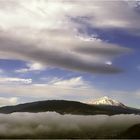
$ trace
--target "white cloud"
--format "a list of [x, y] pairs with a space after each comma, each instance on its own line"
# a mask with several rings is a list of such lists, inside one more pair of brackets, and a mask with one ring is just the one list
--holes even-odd
[[86, 116], [82, 115], [61, 115], [55, 112], [30, 113], [24, 112], [25, 113], [16, 112], [18, 113], [6, 114], [0, 114], [0, 123], [1, 121], [0, 130], [0, 137], [9, 138], [30, 138], [28, 139], [37, 138], [68, 138], [81, 138], [85, 139], [92, 138], [110, 138], [110, 136], [115, 136], [120, 134], [129, 128], [136, 124], [139, 124], [140, 120], [140, 116], [138, 115], [130, 114], [132, 115], [115, 115], [111, 116], [103, 115], [90, 115]]
[[135, 96], [140, 98], [140, 89], [136, 90], [134, 95], [137, 95]]
[[[108, 1], [104, 0], [98, 1], [89, 0], [85, 1], [81, 0], [76, 1], [52, 0], [43, 1], [45, 0], [38, 1], [32, 0], [28, 4], [28, 0], [15, 1], [13, 4], [10, 0], [6, 0], [1, 2], [1, 17], [2, 21], [1, 22], [1, 26], [4, 28], [9, 28], [19, 26], [25, 27], [42, 28], [50, 28], [48, 29], [60, 28], [62, 29], [63, 27], [67, 28], [72, 26], [76, 26], [75, 23], [70, 23], [70, 21], [69, 17], [75, 18], [77, 17], [81, 17], [81, 19], [86, 21], [86, 22], [90, 23], [94, 26], [106, 28], [105, 27], [113, 27], [134, 28], [138, 28], [140, 27], [138, 23], [139, 23], [140, 18], [138, 14], [135, 9], [134, 4], [130, 4], [130, 2], [121, 0], [117, 1], [118, 0]], [[5, 11], [8, 15], [10, 15], [5, 17]], [[12, 14], [16, 12], [16, 15]], [[113, 10], [115, 12], [110, 12]], [[32, 22], [32, 21], [36, 21], [37, 22]], [[137, 2], [132, 2], [135, 3]], [[88, 18], [83, 18], [86, 17]]]
[[0, 77], [0, 83], [3, 84], [31, 84], [32, 83], [32, 79], [26, 79], [14, 77]]
[[110, 61], [106, 61], [105, 64], [110, 65], [112, 65], [112, 62]]
[[[38, 83], [34, 84], [35, 83], [29, 83], [31, 82], [29, 79], [29, 82], [25, 81], [24, 82], [19, 80], [15, 82], [8, 82], [8, 81], [4, 79], [3, 82], [0, 82], [0, 93], [4, 95], [9, 94], [16, 97], [20, 97], [24, 98], [25, 97], [32, 98], [33, 100], [37, 99], [38, 100], [56, 99], [60, 99], [60, 100], [64, 99], [69, 100], [73, 100], [87, 102], [92, 99], [94, 99], [105, 96], [108, 96], [125, 104], [125, 105], [139, 107], [139, 102], [140, 92], [139, 90], [135, 91], [131, 91], [117, 90], [113, 90], [107, 91], [109, 90], [102, 89], [96, 86], [92, 83], [92, 84], [89, 82], [85, 80], [80, 76], [81, 77], [74, 77], [67, 79], [59, 78], [55, 77], [53, 78], [49, 78], [42, 83]], [[137, 100], [137, 104], [130, 102], [133, 100], [131, 99]], [[128, 96], [127, 97], [127, 98], [124, 97]]]
[[40, 63], [34, 62], [36, 63], [27, 63], [27, 68], [18, 69], [14, 72], [23, 73], [24, 73], [32, 71], [40, 71], [45, 70], [46, 67]]
[[[41, 0], [41, 1], [36, 0], [30, 1], [30, 3], [26, 0], [16, 1], [12, 3], [8, 0], [0, 2], [1, 7], [0, 12], [0, 58], [18, 59], [27, 61], [32, 62], [36, 62], [46, 66], [59, 67], [64, 69], [87, 72], [94, 73], [116, 73], [121, 72], [121, 70], [112, 65], [105, 65], [103, 61], [114, 58], [114, 56], [128, 52], [129, 52], [129, 49], [123, 47], [115, 44], [109, 43], [103, 41], [99, 38], [93, 37], [89, 41], [85, 41], [88, 39], [81, 39], [76, 36], [84, 36], [80, 33], [78, 31], [79, 28], [86, 29], [82, 26], [86, 26], [87, 24], [82, 25], [82, 22], [77, 23], [75, 19], [79, 20], [80, 17], [87, 22], [95, 27], [104, 28], [110, 27], [133, 28], [131, 27], [139, 28], [139, 17], [133, 8], [130, 8], [127, 3], [118, 1], [114, 2], [81, 1], [68, 1], [66, 2], [62, 0], [58, 1], [50, 1], [52, 0], [45, 1]], [[23, 72], [33, 70], [40, 66], [31, 67], [19, 70], [19, 72]], [[115, 12], [109, 12], [113, 10]]]
[[4, 72], [4, 70], [0, 69], [0, 74], [3, 74]]
[[[133, 29], [138, 29], [140, 28], [139, 21], [140, 23], [140, 18], [139, 14], [136, 10], [135, 7], [127, 3], [130, 3], [128, 2], [123, 0], [103, 1], [105, 0], [97, 1], [87, 0], [89, 1], [77, 1], [74, 3], [70, 1], [70, 4], [75, 6], [73, 6], [71, 11], [72, 11], [71, 15], [74, 16], [89, 17], [87, 18], [81, 18], [81, 20], [86, 22], [87, 23], [88, 23], [94, 27], [103, 28], [114, 28]], [[85, 9], [84, 11], [81, 9]], [[85, 6], [86, 8], [86, 9], [84, 8]], [[110, 12], [113, 11], [115, 12]], [[135, 1], [134, 3], [136, 3]]]
[[84, 88], [82, 87], [87, 87], [88, 85], [88, 83], [81, 78], [83, 77], [76, 77], [69, 79], [65, 80], [59, 79], [54, 79], [48, 83], [51, 84], [49, 85], [55, 86], [67, 88], [78, 88], [79, 87], [80, 89], [80, 87]]
[[42, 64], [38, 63], [33, 63], [31, 64], [27, 64], [27, 65], [31, 71], [36, 70], [44, 70], [44, 66]]
[[0, 106], [14, 105], [16, 105], [18, 102], [18, 98], [16, 97], [7, 98], [5, 97], [0, 97]]
[[1, 84], [0, 87], [0, 92], [4, 94], [8, 94], [9, 93], [13, 95], [13, 96], [30, 97], [40, 98], [51, 99], [62, 99], [81, 100], [85, 99], [84, 100], [88, 99], [92, 97], [98, 97], [102, 96], [102, 92], [98, 89], [91, 85], [81, 77], [72, 77], [74, 78], [66, 79], [55, 78], [46, 83], [40, 84], [42, 83], [30, 84], [12, 84], [12, 83], [7, 86], [6, 84]]
[[140, 70], [140, 66], [137, 66], [137, 69]]

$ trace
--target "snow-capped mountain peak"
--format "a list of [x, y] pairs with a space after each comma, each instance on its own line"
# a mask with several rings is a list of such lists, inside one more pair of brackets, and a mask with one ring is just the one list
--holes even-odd
[[102, 97], [98, 99], [91, 101], [88, 102], [88, 104], [99, 105], [105, 105], [118, 106], [126, 106], [121, 103], [106, 96], [105, 96], [103, 97]]

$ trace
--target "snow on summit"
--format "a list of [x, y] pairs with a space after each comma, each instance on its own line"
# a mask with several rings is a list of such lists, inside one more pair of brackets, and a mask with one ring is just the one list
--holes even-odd
[[101, 98], [89, 101], [88, 104], [101, 105], [105, 105], [118, 106], [125, 106], [123, 104], [117, 101], [106, 96], [102, 97]]

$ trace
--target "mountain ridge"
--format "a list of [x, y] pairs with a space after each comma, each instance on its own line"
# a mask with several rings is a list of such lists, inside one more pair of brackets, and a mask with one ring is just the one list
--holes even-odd
[[26, 103], [13, 106], [10, 106], [0, 107], [0, 113], [8, 114], [16, 112], [31, 112], [35, 113], [40, 112], [54, 111], [60, 114], [65, 114], [82, 115], [98, 115], [96, 114], [109, 115], [126, 114], [140, 114], [140, 109], [138, 109], [127, 107], [118, 106], [102, 105], [92, 105], [76, 101], [62, 100], [44, 100], [46, 101], [41, 101]]

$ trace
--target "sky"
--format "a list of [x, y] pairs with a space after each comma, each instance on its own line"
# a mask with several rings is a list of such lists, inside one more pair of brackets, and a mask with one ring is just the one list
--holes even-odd
[[125, 0], [102, 0], [98, 1], [94, 0], [30, 0], [30, 4], [28, 0], [1, 0], [0, 3], [0, 105], [12, 105], [20, 103], [33, 101], [53, 99], [58, 99], [73, 100], [85, 102], [104, 96], [109, 96], [109, 97], [120, 101], [127, 105], [140, 108], [140, 55], [140, 1], [136, 0], [131, 1]]

